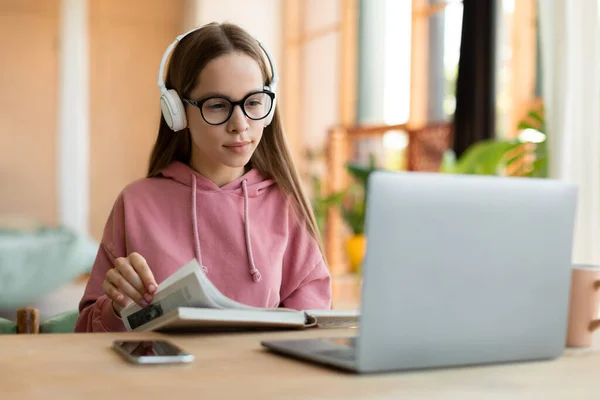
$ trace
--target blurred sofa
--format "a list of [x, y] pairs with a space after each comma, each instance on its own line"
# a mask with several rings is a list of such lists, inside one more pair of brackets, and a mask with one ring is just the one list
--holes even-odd
[[85, 287], [85, 275], [90, 272], [97, 253], [99, 244], [89, 236], [80, 234], [64, 227], [49, 227], [38, 223], [30, 218], [0, 215], [0, 318], [16, 321], [16, 310], [25, 307], [33, 307], [39, 310], [39, 320], [51, 320], [60, 314], [71, 313], [76, 310]]

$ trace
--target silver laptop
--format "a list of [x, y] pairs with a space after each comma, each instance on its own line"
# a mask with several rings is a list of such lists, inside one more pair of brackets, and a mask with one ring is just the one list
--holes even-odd
[[262, 345], [276, 353], [361, 373], [512, 362], [555, 358], [562, 354], [565, 344], [570, 282], [570, 271], [577, 193], [575, 185], [548, 179], [376, 171], [369, 180], [366, 228], [367, 242], [361, 300], [361, 320], [357, 336], [352, 338], [263, 341]]

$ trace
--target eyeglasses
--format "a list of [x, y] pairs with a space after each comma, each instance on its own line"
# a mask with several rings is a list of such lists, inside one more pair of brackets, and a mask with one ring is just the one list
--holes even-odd
[[204, 120], [211, 125], [219, 125], [228, 121], [232, 114], [235, 106], [239, 105], [246, 116], [252, 120], [260, 120], [266, 118], [271, 110], [276, 93], [266, 90], [249, 93], [241, 100], [237, 101], [233, 101], [225, 97], [219, 96], [211, 97], [198, 101], [183, 99], [185, 103], [198, 107]]

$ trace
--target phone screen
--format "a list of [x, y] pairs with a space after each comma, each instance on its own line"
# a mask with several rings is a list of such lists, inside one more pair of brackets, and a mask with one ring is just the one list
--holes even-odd
[[193, 356], [187, 353], [180, 348], [167, 341], [161, 340], [155, 340], [151, 341], [115, 341], [114, 346], [122, 353], [130, 359], [145, 360], [151, 362], [151, 359], [161, 359], [166, 362], [171, 361], [188, 362], [192, 360]]

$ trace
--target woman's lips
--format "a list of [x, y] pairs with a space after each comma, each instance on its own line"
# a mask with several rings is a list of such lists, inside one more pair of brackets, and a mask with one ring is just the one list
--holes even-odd
[[250, 146], [250, 142], [238, 142], [230, 144], [229, 144], [222, 146], [224, 147], [228, 150], [237, 153], [243, 153], [247, 152]]

